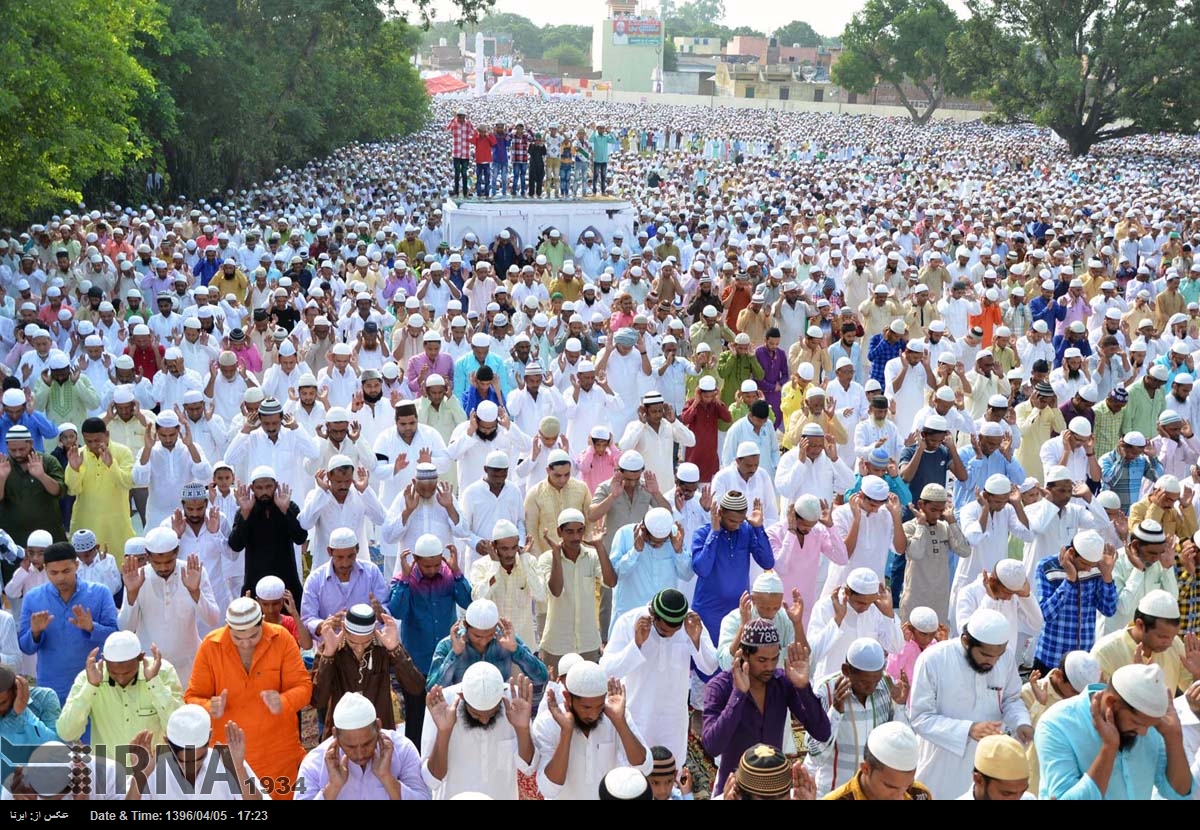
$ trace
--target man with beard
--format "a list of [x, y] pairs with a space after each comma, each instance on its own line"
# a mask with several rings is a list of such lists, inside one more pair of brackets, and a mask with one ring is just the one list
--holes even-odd
[[273, 575], [283, 580], [295, 601], [302, 602], [303, 592], [293, 546], [303, 544], [309, 536], [298, 520], [299, 508], [291, 499], [291, 488], [285, 484], [280, 484], [273, 469], [264, 465], [252, 469], [249, 486], [240, 483], [235, 494], [239, 509], [235, 517], [228, 544], [235, 553], [244, 553], [244, 580], [241, 593], [248, 591], [264, 576]]
[[1160, 666], [1133, 663], [1115, 671], [1108, 686], [1092, 685], [1083, 693], [1056, 706], [1042, 717], [1035, 738], [1041, 769], [1040, 798], [1063, 800], [1149, 800], [1154, 792], [1169, 800], [1189, 800], [1195, 785], [1183, 743], [1182, 728]]
[[[1064, 351], [1062, 364], [1051, 372], [1049, 379], [1058, 399], [1064, 401], [1071, 401], [1083, 387], [1092, 382], [1089, 376], [1084, 370], [1084, 360], [1079, 348], [1069, 348]], [[1069, 419], [1068, 414], [1064, 412], [1064, 417]]]
[[241, 465], [250, 470], [260, 466], [270, 466], [277, 474], [279, 483], [299, 492], [304, 486], [307, 476], [303, 467], [304, 459], [316, 459], [320, 452], [316, 439], [300, 428], [294, 416], [284, 414], [282, 405], [276, 398], [266, 398], [255, 413], [244, 422], [239, 433], [231, 440], [225, 453], [225, 460], [236, 468]]
[[[415, 478], [391, 504], [385, 520], [380, 527], [380, 538], [386, 544], [398, 546], [399, 551], [414, 550], [417, 541], [424, 535], [430, 534], [449, 543], [455, 539], [469, 536], [462, 518], [462, 512], [449, 484], [438, 480], [436, 467], [432, 463], [422, 462], [417, 464]], [[390, 576], [395, 579], [401, 572], [401, 563], [397, 562]]]
[[484, 464], [487, 457], [493, 451], [505, 452], [510, 458], [518, 458], [530, 444], [531, 438], [510, 422], [507, 411], [490, 400], [486, 400], [479, 403], [467, 420], [456, 427], [447, 446], [447, 455], [457, 463], [458, 481], [460, 490], [483, 477]]
[[537, 783], [542, 795], [549, 800], [596, 800], [600, 782], [608, 771], [619, 766], [632, 766], [647, 775], [653, 767], [653, 759], [635, 724], [626, 717], [626, 692], [620, 680], [607, 678], [600, 665], [585, 661], [574, 665], [566, 675], [565, 688], [560, 695], [551, 689], [547, 696], [547, 705], [534, 720], [532, 736], [539, 755]]
[[424, 779], [439, 800], [446, 800], [465, 792], [478, 792], [496, 800], [515, 800], [519, 797], [517, 773], [528, 776], [535, 774], [533, 763], [535, 751], [531, 730], [533, 683], [527, 678], [513, 678], [506, 684], [499, 670], [489, 663], [479, 662], [467, 669], [460, 684], [443, 688], [436, 685], [428, 694], [426, 724], [423, 730], [422, 750]]
[[546, 574], [539, 569], [535, 555], [520, 550], [519, 544], [521, 535], [517, 525], [507, 519], [499, 518], [487, 536], [488, 541], [481, 540], [477, 553], [483, 553], [469, 570], [474, 600], [487, 599], [495, 603], [500, 614], [511, 621], [517, 636], [527, 642], [536, 642], [532, 609], [534, 603], [545, 603], [547, 595]]
[[178, 674], [180, 683], [186, 689], [201, 636], [217, 626], [220, 616], [209, 577], [203, 570], [199, 556], [194, 553], [187, 556], [185, 562], [178, 561], [181, 548], [179, 536], [172, 527], [153, 527], [145, 536], [145, 548], [149, 563], [140, 567], [132, 556], [124, 560], [122, 576], [125, 588], [125, 599], [117, 618], [121, 629], [137, 635], [144, 653], [157, 648]]
[[920, 744], [917, 776], [930, 790], [935, 798], [954, 799], [971, 785], [971, 764], [976, 742], [989, 735], [1013, 734], [1026, 745], [1034, 738], [1028, 713], [1020, 697], [1021, 683], [1013, 650], [1007, 647], [1014, 634], [1007, 619], [998, 611], [981, 607], [966, 621], [961, 637], [932, 645], [917, 660], [909, 703], [909, 717]]
[[[362, 601], [343, 607], [326, 619], [304, 622], [321, 635], [321, 643], [314, 664], [312, 705], [325, 712], [324, 730], [333, 726], [333, 714], [342, 697], [353, 692], [360, 694], [373, 704], [381, 726], [387, 729], [395, 729], [395, 712], [392, 700], [392, 678], [408, 695], [424, 694], [424, 679], [400, 641], [397, 623], [393, 618]], [[347, 570], [363, 570], [352, 554], [337, 564], [347, 566]], [[349, 574], [338, 573], [333, 578], [340, 581]]]
[[203, 457], [211, 462], [219, 459], [223, 456], [227, 442], [226, 423], [214, 413], [211, 405], [207, 405], [201, 392], [197, 391], [189, 391], [183, 395], [180, 420], [186, 423], [186, 428], [191, 434], [193, 443], [199, 448]]
[[46, 529], [54, 541], [66, 541], [66, 536], [58, 499], [66, 493], [63, 467], [53, 455], [34, 452], [32, 432], [22, 424], [9, 427], [5, 436], [7, 455], [0, 455], [0, 524], [13, 538], [24, 540], [35, 530]]
[[314, 570], [329, 561], [328, 550], [334, 547], [331, 542], [333, 533], [340, 528], [350, 529], [356, 536], [356, 553], [358, 558], [366, 563], [370, 560], [366, 520], [377, 526], [383, 525], [387, 517], [384, 507], [369, 484], [369, 472], [365, 466], [355, 466], [353, 459], [346, 455], [339, 454], [331, 457], [326, 465], [315, 473], [316, 487], [307, 494], [298, 517], [299, 525], [311, 535], [311, 565]]
[[1018, 740], [1006, 735], [992, 735], [986, 737], [978, 743], [975, 754], [972, 787], [956, 800], [1037, 800], [1029, 791], [1030, 767], [1024, 748]]
[[405, 372], [406, 392], [414, 399], [422, 395], [426, 384], [432, 375], [438, 375], [453, 382], [454, 376], [454, 362], [451, 356], [442, 350], [443, 337], [437, 331], [426, 331], [422, 337], [423, 353], [414, 355], [409, 358]]
[[78, 367], [73, 368], [66, 353], [57, 350], [49, 356], [47, 369], [37, 380], [34, 386], [34, 398], [36, 406], [54, 423], [79, 423], [100, 405], [100, 398], [88, 377], [82, 374]]
[[152, 527], [161, 524], [168, 519], [176, 507], [176, 495], [184, 485], [191, 481], [209, 481], [212, 475], [211, 466], [192, 438], [188, 422], [182, 422], [174, 410], [166, 409], [157, 416], [155, 429], [146, 429], [140, 456], [132, 471], [133, 484], [147, 488], [148, 495], [146, 527]]

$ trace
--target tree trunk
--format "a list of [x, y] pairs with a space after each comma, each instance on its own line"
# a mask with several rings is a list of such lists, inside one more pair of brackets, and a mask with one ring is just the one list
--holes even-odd
[[1094, 136], [1092, 132], [1081, 126], [1073, 129], [1061, 130], [1056, 130], [1057, 134], [1068, 143], [1068, 150], [1073, 157], [1080, 157], [1087, 154], [1094, 142]]

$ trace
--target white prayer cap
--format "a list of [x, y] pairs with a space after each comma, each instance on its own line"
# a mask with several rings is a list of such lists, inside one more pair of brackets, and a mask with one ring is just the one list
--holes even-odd
[[1180, 480], [1172, 475], [1162, 475], [1155, 483], [1154, 488], [1173, 495], [1180, 495], [1182, 491]]
[[1085, 560], [1093, 564], [1099, 562], [1102, 558], [1105, 545], [1103, 538], [1094, 530], [1085, 530], [1075, 534], [1072, 541], [1072, 547]]
[[1122, 441], [1129, 446], [1140, 447], [1146, 447], [1146, 440], [1144, 435], [1138, 431], [1132, 431], [1125, 434]]
[[519, 537], [519, 530], [513, 522], [507, 519], [499, 519], [495, 524], [493, 528], [491, 537], [492, 541], [508, 538]]
[[980, 428], [980, 435], [983, 437], [1003, 437], [1005, 433], [1004, 426], [997, 422], [986, 421]]
[[110, 663], [120, 663], [137, 659], [143, 652], [140, 641], [135, 633], [128, 631], [116, 631], [108, 636], [104, 642], [103, 659]]
[[144, 549], [147, 554], [165, 554], [173, 552], [180, 547], [180, 539], [172, 528], [160, 526], [151, 528], [146, 534], [144, 540]]
[[278, 577], [273, 575], [269, 575], [261, 578], [255, 585], [255, 595], [258, 599], [268, 601], [277, 601], [282, 600], [286, 589], [285, 583]]
[[873, 757], [888, 768], [902, 772], [912, 771], [916, 769], [918, 758], [918, 741], [916, 735], [908, 725], [893, 721], [881, 725], [872, 730], [867, 740], [867, 748]]
[[495, 402], [488, 400], [481, 401], [476, 410], [476, 416], [479, 421], [487, 422], [496, 421], [498, 417], [499, 409]]
[[645, 466], [644, 458], [640, 453], [634, 450], [628, 450], [622, 453], [618, 462], [619, 469], [623, 471], [634, 472], [639, 472], [643, 470]]
[[339, 527], [332, 531], [329, 537], [328, 547], [336, 550], [343, 549], [357, 549], [359, 546], [359, 541], [355, 530], [347, 527]]
[[1006, 475], [1000, 474], [995, 474], [988, 477], [985, 483], [984, 488], [985, 492], [991, 495], [1006, 495], [1010, 493], [1012, 488], [1012, 482]]
[[499, 622], [499, 612], [495, 602], [489, 599], [477, 599], [470, 603], [465, 614], [466, 624], [473, 628], [488, 630], [495, 628]]
[[333, 718], [334, 726], [339, 730], [352, 730], [373, 726], [378, 718], [374, 704], [360, 693], [350, 692], [342, 696], [334, 709]]
[[211, 715], [205, 707], [195, 704], [184, 704], [170, 715], [166, 728], [166, 739], [175, 746], [182, 748], [197, 748], [207, 746], [211, 737]]
[[243, 395], [243, 402], [248, 403], [262, 403], [265, 399], [265, 391], [260, 387], [255, 386], [247, 388]]
[[338, 469], [346, 467], [354, 468], [354, 461], [349, 456], [342, 454], [336, 454], [330, 458], [326, 465], [326, 472], [331, 472]]
[[504, 469], [506, 470], [510, 468], [510, 460], [508, 454], [501, 450], [495, 450], [488, 453], [483, 466], [486, 468], [497, 469]]
[[1119, 510], [1121, 506], [1119, 495], [1110, 490], [1104, 490], [1097, 494], [1096, 499], [1100, 506], [1108, 510]]
[[919, 606], [912, 609], [909, 616], [909, 623], [918, 631], [925, 633], [933, 633], [938, 630], [939, 620], [937, 613], [933, 609], [926, 606]]
[[1064, 659], [1064, 668], [1067, 681], [1076, 691], [1082, 693], [1088, 686], [1100, 682], [1101, 670], [1098, 662], [1089, 652], [1078, 650], [1069, 652]]
[[585, 524], [585, 520], [582, 512], [574, 508], [568, 508], [563, 510], [558, 514], [557, 521], [557, 526], [560, 527], [572, 523]]
[[421, 558], [439, 558], [442, 556], [443, 546], [442, 542], [436, 535], [430, 534], [423, 534], [418, 538], [413, 550], [415, 556]]
[[132, 388], [126, 384], [114, 387], [112, 399], [114, 404], [121, 405], [132, 403], [134, 400], [134, 396]]
[[343, 407], [335, 407], [330, 408], [326, 413], [325, 418], [326, 423], [332, 423], [349, 422], [351, 418], [350, 412]]
[[565, 678], [571, 668], [583, 662], [582, 656], [575, 652], [569, 652], [561, 657], [559, 661], [558, 672], [558, 677], [561, 679]]
[[978, 608], [967, 621], [966, 626], [967, 633], [976, 640], [987, 645], [1006, 645], [1012, 637], [1011, 625], [1007, 618], [1000, 612], [990, 608]]
[[782, 581], [778, 574], [774, 571], [764, 571], [756, 577], [752, 585], [751, 591], [754, 593], [769, 594], [783, 594], [784, 588]]
[[757, 444], [751, 441], [743, 441], [737, 445], [736, 458], [739, 459], [749, 457], [759, 456], [761, 451]]
[[1133, 663], [1120, 667], [1113, 673], [1110, 686], [1126, 703], [1141, 713], [1151, 717], [1160, 718], [1165, 715], [1171, 703], [1171, 695], [1166, 683], [1162, 668], [1156, 664], [1144, 664]]
[[189, 390], [183, 394], [182, 404], [186, 405], [203, 403], [204, 399], [202, 393], [197, 390]]
[[664, 539], [670, 537], [675, 528], [674, 520], [671, 512], [664, 508], [656, 507], [647, 512], [643, 521], [646, 531], [652, 536], [658, 539]]
[[573, 697], [588, 698], [604, 697], [607, 693], [608, 685], [606, 672], [596, 663], [585, 660], [572, 667], [566, 678], [566, 689]]
[[846, 661], [856, 670], [869, 672], [882, 671], [886, 662], [885, 654], [881, 645], [874, 639], [867, 637], [863, 637], [855, 640], [851, 643], [847, 651]]
[[250, 480], [252, 482], [262, 479], [278, 480], [276, 474], [272, 467], [265, 465], [259, 465], [252, 470]]
[[849, 589], [857, 594], [868, 595], [873, 595], [879, 592], [880, 583], [878, 575], [871, 568], [856, 568], [847, 575], [846, 584]]
[[995, 567], [995, 576], [1007, 590], [1017, 592], [1026, 584], [1025, 568], [1021, 561], [1009, 558], [1001, 560]]
[[472, 347], [479, 348], [488, 348], [490, 345], [491, 339], [486, 333], [478, 332], [472, 336], [471, 343]]
[[676, 470], [676, 479], [681, 482], [688, 483], [698, 483], [700, 480], [700, 472], [698, 466], [691, 462], [685, 462], [680, 464]]
[[177, 428], [181, 425], [177, 415], [172, 409], [164, 409], [156, 418], [155, 426], [159, 428]]
[[[461, 801], [476, 800], [495, 800], [491, 796], [484, 793], [473, 791], [460, 791], [446, 800], [457, 800]], [[502, 234], [507, 233], [505, 230]]]
[[800, 518], [806, 521], [816, 521], [820, 519], [822, 511], [820, 500], [816, 496], [809, 494], [804, 494], [797, 499], [794, 508], [795, 514]]
[[1073, 476], [1067, 467], [1059, 465], [1053, 465], [1045, 469], [1045, 483], [1048, 485], [1060, 481], [1074, 481]]
[[881, 477], [870, 475], [862, 478], [862, 491], [867, 497], [877, 501], [882, 501], [887, 499], [890, 491], [886, 482]]
[[560, 448], [553, 449], [548, 457], [546, 466], [549, 467], [571, 462], [569, 454]]
[[[497, 706], [503, 697], [506, 685], [499, 669], [491, 663], [481, 660], [468, 667], [463, 676], [461, 690], [464, 701], [475, 710], [488, 711]], [[482, 601], [476, 601], [473, 606]]]
[[447, 386], [447, 383], [445, 379], [441, 374], [435, 373], [428, 375], [425, 382], [426, 389], [427, 388], [442, 386]]
[[1180, 609], [1176, 598], [1166, 591], [1161, 589], [1154, 589], [1141, 598], [1137, 606], [1137, 612], [1158, 618], [1178, 620], [1181, 616]]

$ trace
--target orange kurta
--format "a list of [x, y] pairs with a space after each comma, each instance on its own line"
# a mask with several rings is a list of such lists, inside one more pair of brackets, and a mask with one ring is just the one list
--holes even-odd
[[[294, 784], [305, 751], [300, 743], [297, 713], [310, 701], [312, 693], [311, 677], [305, 668], [297, 642], [282, 626], [263, 622], [263, 636], [256, 648], [250, 671], [246, 670], [225, 625], [204, 637], [197, 653], [184, 701], [208, 707], [210, 699], [228, 690], [227, 702], [223, 716], [213, 722], [213, 745], [225, 742], [225, 724], [233, 720], [244, 730], [246, 737], [246, 761], [259, 777], [286, 778], [289, 786], [288, 794], [281, 794], [278, 786], [271, 795], [273, 799], [291, 799], [290, 787]], [[282, 697], [282, 713], [272, 716], [261, 697], [261, 692], [276, 690]]]

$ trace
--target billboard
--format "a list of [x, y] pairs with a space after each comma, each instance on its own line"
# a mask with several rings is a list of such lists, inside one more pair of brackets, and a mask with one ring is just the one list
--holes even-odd
[[662, 21], [658, 20], [634, 19], [615, 19], [613, 23], [613, 45], [630, 46], [659, 46], [662, 40]]

